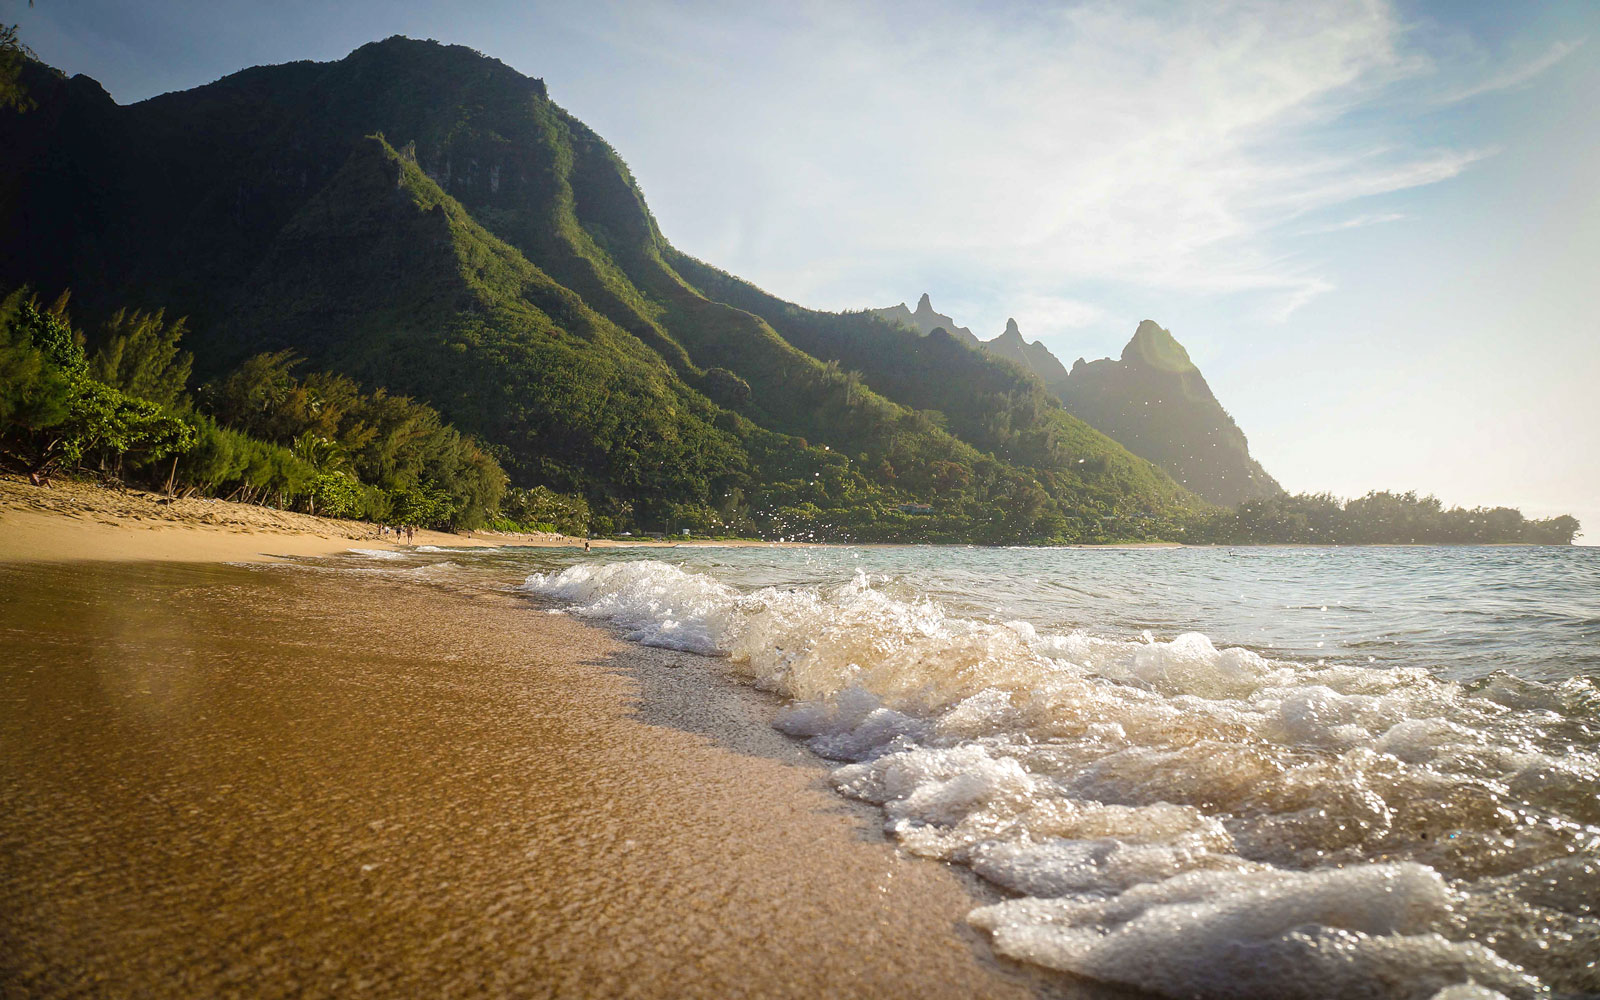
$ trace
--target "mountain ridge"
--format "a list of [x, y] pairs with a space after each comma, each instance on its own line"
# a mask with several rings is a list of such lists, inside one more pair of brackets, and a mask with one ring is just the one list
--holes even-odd
[[[875, 326], [883, 363], [854, 364], [837, 346], [859, 318], [761, 300], [753, 287], [694, 262], [667, 243], [625, 163], [605, 141], [550, 100], [544, 84], [469, 49], [395, 38], [363, 46], [341, 61], [252, 67], [205, 86], [122, 107], [96, 86], [38, 69], [42, 115], [0, 117], [0, 136], [36, 152], [0, 175], [0, 283], [73, 288], [84, 306], [133, 300], [192, 315], [198, 366], [214, 376], [259, 349], [291, 348], [363, 379], [436, 402], [443, 414], [487, 440], [516, 478], [584, 492], [617, 516], [718, 523], [871, 537], [1086, 538], [1149, 533], [1198, 502], [1163, 473], [1031, 391], [1025, 380], [954, 341], [931, 357]], [[960, 398], [943, 383], [947, 364], [990, 380], [979, 404]], [[930, 501], [935, 515], [923, 521], [896, 512], [907, 501]], [[646, 440], [620, 424], [618, 415], [654, 429]]]
[[[1011, 362], [1035, 378], [1070, 412], [1140, 456], [1154, 462], [1184, 486], [1211, 502], [1227, 506], [1283, 493], [1276, 481], [1249, 455], [1247, 438], [1219, 402], [1182, 345], [1154, 320], [1142, 320], [1116, 362], [1109, 358], [1089, 363], [1080, 357], [1069, 371], [1041, 341], [1027, 342], [1013, 317], [999, 336], [984, 342], [973, 336], [974, 347]], [[933, 311], [929, 294], [923, 293], [915, 314], [902, 305], [870, 310], [874, 314], [926, 337], [939, 325], [955, 321]]]
[[1038, 377], [1052, 391], [1068, 378], [1068, 370], [1041, 341], [1028, 342], [1022, 335], [1016, 321], [1008, 318], [1006, 329], [998, 336], [983, 343], [983, 347], [991, 353], [1013, 360]]

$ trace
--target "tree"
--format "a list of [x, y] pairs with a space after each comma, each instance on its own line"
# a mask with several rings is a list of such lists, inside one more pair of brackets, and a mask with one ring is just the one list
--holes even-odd
[[182, 318], [167, 323], [163, 309], [150, 313], [120, 309], [105, 323], [101, 346], [90, 361], [89, 370], [91, 376], [125, 392], [165, 406], [175, 405], [185, 392], [193, 361], [192, 355], [179, 349], [179, 342], [186, 331], [186, 320]]
[[34, 58], [34, 53], [18, 38], [18, 25], [0, 26], [0, 108], [10, 108], [18, 112], [31, 111], [36, 106], [20, 82], [22, 72], [27, 60]]

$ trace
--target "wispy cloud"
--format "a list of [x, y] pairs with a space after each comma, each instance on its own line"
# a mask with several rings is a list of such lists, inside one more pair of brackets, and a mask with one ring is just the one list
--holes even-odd
[[1586, 39], [1557, 41], [1543, 54], [1522, 64], [1499, 69], [1481, 80], [1445, 92], [1434, 98], [1434, 103], [1441, 104], [1459, 103], [1486, 94], [1514, 89], [1529, 82], [1561, 62], [1585, 43]]
[[1334, 290], [1336, 286], [1329, 282], [1319, 278], [1306, 278], [1298, 285], [1272, 297], [1263, 311], [1263, 316], [1268, 322], [1283, 323], [1294, 313], [1317, 297]]
[[[662, 51], [661, 71], [676, 72], [685, 59], [717, 69], [680, 82], [708, 93], [693, 105], [693, 141], [682, 135], [683, 107], [661, 108], [660, 120], [674, 122], [670, 166], [646, 165], [647, 189], [667, 231], [686, 246], [788, 297], [839, 307], [902, 299], [933, 274], [991, 289], [993, 315], [971, 317], [974, 325], [994, 326], [1026, 295], [1077, 301], [1097, 283], [1206, 294], [1261, 293], [1271, 316], [1285, 316], [1333, 288], [1334, 279], [1273, 244], [1302, 216], [1346, 210], [1369, 226], [1379, 213], [1359, 211], [1360, 200], [1446, 181], [1494, 151], [1429, 145], [1405, 127], [1351, 132], [1350, 119], [1438, 68], [1385, 0], [1331, 0], [1314, 4], [1236, 2], [1177, 4], [1094, 0], [1062, 6], [935, 4], [880, 8], [826, 0], [811, 4], [717, 8], [714, 29], [691, 17], [631, 13], [617, 26]], [[1560, 46], [1541, 59], [1476, 84], [1478, 91], [1514, 86], [1567, 55]], [[1089, 312], [1065, 307], [1039, 319], [1041, 334], [1083, 325]], [[639, 94], [641, 120], [667, 95], [681, 106], [685, 88], [664, 86]]]
[[1404, 220], [1410, 217], [1403, 213], [1367, 213], [1348, 218], [1338, 222], [1307, 229], [1300, 230], [1300, 235], [1320, 235], [1380, 225]]

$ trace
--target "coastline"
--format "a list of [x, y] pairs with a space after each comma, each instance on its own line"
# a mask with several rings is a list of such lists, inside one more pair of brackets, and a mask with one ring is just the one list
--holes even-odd
[[[60, 480], [50, 487], [37, 487], [14, 474], [0, 474], [0, 562], [41, 561], [90, 561], [245, 562], [272, 561], [285, 557], [330, 556], [354, 547], [396, 550], [425, 545], [458, 548], [509, 546], [565, 548], [582, 547], [586, 539], [552, 533], [506, 533], [480, 530], [467, 534], [418, 529], [413, 547], [379, 537], [373, 523], [329, 518], [207, 498], [174, 499], [139, 489], [118, 490], [73, 480]], [[590, 538], [591, 548], [675, 548], [679, 547], [804, 548], [839, 546], [870, 548], [895, 548], [900, 543], [841, 543], [739, 539], [658, 539], [643, 537], [634, 539]], [[1183, 548], [1180, 543], [1152, 542], [1062, 546], [1086, 549]]]
[[[606, 631], [508, 594], [457, 590], [298, 565], [222, 566], [241, 552], [287, 554], [286, 539], [339, 550], [370, 541], [337, 534], [339, 522], [298, 536], [256, 525], [118, 527], [5, 507], [0, 534], [29, 533], [26, 559], [0, 552], [0, 717], [0, 836], [10, 855], [0, 872], [0, 983], [29, 996], [319, 995], [934, 996], [1122, 995], [1069, 986], [995, 957], [964, 917], [985, 890], [949, 866], [903, 855], [882, 835], [880, 815], [834, 794], [820, 760], [769, 727], [775, 704], [697, 656], [628, 645]], [[151, 539], [104, 548], [90, 560], [52, 544], [119, 532]], [[74, 522], [39, 533], [47, 519]]]
[[[332, 555], [356, 547], [396, 550], [413, 547], [379, 537], [375, 523], [321, 517], [248, 504], [202, 498], [174, 499], [138, 489], [119, 490], [63, 479], [48, 487], [36, 487], [20, 476], [0, 474], [0, 562], [157, 560], [170, 562], [271, 561], [279, 557]], [[584, 538], [551, 533], [509, 533], [478, 531], [468, 534], [418, 529], [415, 544], [445, 547], [582, 547]], [[591, 547], [675, 547], [679, 546], [794, 547], [812, 543], [690, 539], [673, 541], [643, 538], [636, 540], [591, 539]]]

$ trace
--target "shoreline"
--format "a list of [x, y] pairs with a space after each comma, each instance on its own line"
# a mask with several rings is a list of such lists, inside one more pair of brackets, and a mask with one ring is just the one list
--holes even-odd
[[[427, 545], [456, 548], [521, 547], [582, 548], [584, 538], [550, 533], [505, 533], [477, 530], [470, 535], [418, 528], [414, 546], [379, 537], [376, 523], [335, 519], [222, 500], [202, 498], [175, 499], [139, 489], [117, 490], [84, 482], [60, 480], [50, 487], [36, 487], [20, 476], [0, 474], [0, 562], [113, 561], [239, 562], [272, 561], [283, 557], [332, 555], [353, 548], [404, 550]], [[706, 546], [745, 547], [799, 547], [811, 544], [752, 540], [640, 540], [591, 539], [592, 548]]]
[[[242, 550], [282, 555], [285, 538], [346, 550], [362, 538], [170, 524], [148, 532], [164, 553], [124, 544], [90, 558], [48, 550], [61, 539], [144, 533], [40, 512], [68, 524], [56, 534], [30, 534], [28, 559], [0, 558], [0, 740], [0, 840], [17, 848], [0, 871], [0, 982], [29, 995], [137, 996], [363, 994], [702, 996], [1121, 996], [997, 958], [964, 915], [996, 894], [963, 870], [903, 853], [883, 834], [877, 809], [839, 797], [825, 781], [829, 764], [770, 726], [777, 702], [729, 677], [720, 661], [636, 645], [521, 595], [440, 587], [291, 562], [225, 566]], [[4, 506], [0, 537], [34, 526]], [[233, 529], [223, 552], [206, 537]]]
[[[414, 546], [379, 537], [378, 526], [369, 522], [336, 519], [208, 498], [175, 499], [140, 489], [118, 490], [80, 481], [58, 480], [51, 487], [39, 487], [14, 474], [0, 474], [0, 562], [117, 561], [228, 562], [271, 562], [287, 557], [330, 556], [356, 547], [400, 551], [427, 545], [452, 548], [522, 547], [581, 548], [586, 539], [552, 533], [504, 533], [478, 530], [469, 535], [418, 528]], [[917, 543], [849, 543], [739, 539], [682, 539], [641, 537], [628, 539], [589, 538], [591, 548], [815, 548], [822, 547], [893, 548]], [[1179, 548], [1180, 543], [1154, 542], [1061, 547], [1105, 550]]]

